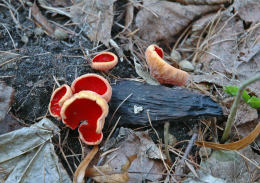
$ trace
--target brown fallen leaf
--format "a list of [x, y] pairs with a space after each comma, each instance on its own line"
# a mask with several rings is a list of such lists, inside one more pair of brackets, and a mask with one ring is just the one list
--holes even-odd
[[194, 143], [198, 146], [201, 146], [211, 148], [217, 150], [239, 150], [244, 148], [248, 145], [250, 144], [256, 139], [260, 132], [260, 122], [258, 122], [258, 124], [252, 132], [246, 137], [238, 141], [232, 143], [226, 144], [219, 144], [211, 142], [199, 141], [198, 141]]
[[122, 166], [120, 171], [114, 171], [113, 168], [106, 164], [103, 166], [97, 166], [93, 168], [88, 168], [85, 175], [88, 177], [92, 177], [95, 181], [99, 182], [116, 183], [124, 183], [128, 181], [129, 180], [128, 173], [129, 172], [127, 172], [130, 167], [132, 163], [137, 157], [136, 153], [135, 155], [128, 157], [128, 161]]
[[[211, 155], [206, 159], [202, 160], [200, 164], [201, 168], [197, 172], [200, 176], [200, 181], [204, 173], [223, 179], [223, 181], [218, 180], [216, 181], [207, 181], [205, 182], [228, 183], [239, 183], [254, 182], [258, 182], [260, 173], [259, 163], [260, 161], [260, 156], [256, 153], [254, 153], [251, 147], [247, 146], [247, 147], [238, 151], [222, 151], [224, 150], [213, 151]], [[194, 180], [193, 182], [198, 182]]]
[[[247, 124], [256, 120], [258, 120], [258, 115], [257, 110], [253, 108], [249, 105], [243, 101], [242, 101], [240, 105], [239, 105], [237, 110], [236, 115], [234, 122], [234, 123], [238, 128], [240, 125]], [[221, 103], [221, 105], [223, 109], [223, 114], [227, 117], [230, 112], [230, 110], [233, 103], [234, 99], [233, 97], [231, 97], [224, 99]]]
[[95, 155], [98, 151], [98, 146], [94, 146], [92, 150], [90, 152], [84, 159], [80, 164], [76, 170], [73, 177], [73, 183], [84, 183], [85, 171], [91, 161], [94, 157]]
[[[125, 170], [128, 169], [128, 175], [129, 179], [126, 183], [134, 183], [142, 181], [144, 179], [153, 182], [159, 181], [162, 177], [162, 173], [164, 170], [164, 166], [161, 160], [160, 162], [161, 157], [166, 157], [162, 155], [158, 147], [157, 147], [149, 136], [148, 132], [139, 131], [137, 132], [130, 129], [121, 127], [119, 131], [119, 134], [117, 138], [113, 140], [115, 142], [113, 146], [109, 148], [114, 148], [118, 147], [118, 149], [112, 152], [106, 156], [104, 160], [104, 164], [106, 164], [114, 170], [122, 170], [122, 167], [126, 166]], [[131, 163], [129, 170], [127, 167], [127, 162], [130, 162], [129, 157], [132, 157], [137, 154], [137, 158]], [[108, 144], [110, 144], [113, 138], [111, 138]]]
[[43, 28], [44, 31], [50, 36], [52, 36], [54, 32], [54, 28], [52, 26], [48, 21], [42, 14], [39, 9], [36, 3], [36, 0], [31, 8], [31, 13], [36, 24]]
[[[210, 75], [213, 74], [221, 75], [227, 78], [232, 85], [237, 83], [232, 83], [234, 78], [240, 82], [249, 78], [259, 72], [260, 68], [260, 62], [257, 61], [260, 59], [260, 54], [256, 54], [260, 51], [260, 43], [255, 41], [260, 33], [260, 28], [258, 24], [260, 18], [260, 14], [258, 10], [260, 6], [259, 2], [251, 0], [252, 1], [236, 1], [228, 8], [220, 14], [213, 25], [208, 27], [208, 31], [211, 35], [200, 42], [197, 52], [200, 53], [196, 60], [203, 64], [201, 73], [204, 73], [200, 76], [206, 78]], [[258, 81], [249, 86], [249, 90], [257, 95], [260, 95], [260, 82]], [[193, 34], [189, 37], [193, 37], [195, 41], [196, 39]], [[189, 47], [194, 49], [194, 44]], [[187, 41], [187, 44], [193, 40]], [[222, 83], [226, 85], [226, 82]], [[252, 8], [248, 11], [251, 6]]]
[[165, 1], [153, 0], [144, 0], [143, 7], [137, 14], [135, 21], [138, 28], [140, 29], [138, 33], [142, 39], [148, 40], [152, 42], [160, 40], [168, 40], [170, 39], [188, 26], [195, 18], [220, 9], [220, 5], [212, 6], [204, 5], [200, 6], [190, 5], [185, 6], [178, 3]]
[[84, 0], [76, 3], [70, 8], [70, 12], [71, 18], [73, 22], [79, 24], [83, 31], [86, 31], [87, 36], [93, 41], [100, 41], [106, 45], [107, 46], [109, 45], [109, 41], [111, 37], [111, 30], [113, 22], [114, 13], [113, 12], [113, 4], [116, 0], [105, 0], [107, 1], [99, 0], [94, 1], [92, 0]]

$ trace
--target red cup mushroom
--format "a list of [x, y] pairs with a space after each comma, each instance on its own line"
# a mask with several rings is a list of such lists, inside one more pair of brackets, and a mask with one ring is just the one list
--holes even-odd
[[107, 80], [103, 77], [99, 75], [95, 74], [86, 74], [79, 77], [74, 80], [71, 87], [73, 94], [80, 92], [80, 91], [87, 90], [95, 92], [103, 97], [107, 102], [111, 99], [112, 93], [112, 88]]
[[82, 141], [89, 145], [99, 144], [103, 138], [102, 129], [104, 125], [105, 119], [108, 113], [108, 105], [105, 99], [104, 99], [98, 94], [94, 92], [90, 91], [80, 91], [64, 102], [61, 111], [61, 116], [62, 120], [66, 125], [72, 129], [76, 128], [80, 125], [78, 130]]
[[91, 68], [96, 70], [105, 71], [112, 69], [118, 62], [118, 57], [114, 54], [111, 52], [102, 52], [100, 53], [93, 58], [90, 67], [91, 65]]
[[154, 45], [151, 45], [147, 48], [145, 53], [146, 61], [150, 70], [150, 74], [162, 84], [169, 84], [181, 86], [185, 84], [188, 80], [190, 76], [187, 72], [183, 71], [172, 66], [163, 60], [163, 51], [159, 46], [152, 44]]
[[52, 116], [58, 119], [61, 119], [61, 115], [60, 114], [61, 108], [63, 104], [66, 100], [72, 96], [72, 92], [70, 87], [67, 85], [65, 84], [55, 90], [52, 95], [50, 100], [49, 107], [49, 111]]

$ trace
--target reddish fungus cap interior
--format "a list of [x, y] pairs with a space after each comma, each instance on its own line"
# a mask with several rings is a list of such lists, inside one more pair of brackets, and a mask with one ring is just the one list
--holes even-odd
[[112, 55], [104, 53], [105, 54], [101, 54], [93, 58], [93, 62], [110, 62], [114, 60], [114, 57]]
[[97, 120], [102, 114], [102, 110], [100, 106], [94, 101], [88, 99], [82, 98], [84, 99], [78, 99], [74, 100], [70, 105], [69, 104], [65, 110], [65, 113], [66, 119], [64, 119], [65, 123], [70, 127], [73, 129], [77, 128], [77, 127], [80, 123], [81, 122], [86, 122], [89, 129], [93, 129], [95, 133], [96, 130], [95, 130], [97, 126]]
[[160, 57], [163, 58], [163, 53], [162, 49], [156, 46], [155, 45], [155, 50]]
[[51, 114], [52, 112], [55, 116], [56, 115], [60, 116], [61, 107], [58, 103], [63, 97], [66, 93], [67, 92], [67, 88], [65, 86], [61, 88], [55, 93], [55, 94], [51, 101], [49, 102], [51, 103], [50, 106]]
[[102, 133], [98, 134], [97, 132], [96, 134], [96, 128], [95, 130], [92, 126], [88, 125], [83, 125], [85, 124], [81, 125], [80, 124], [79, 130], [85, 141], [90, 142], [95, 142], [99, 141], [102, 137]]
[[77, 93], [83, 90], [87, 90], [95, 92], [99, 94], [99, 95], [103, 95], [107, 91], [107, 87], [103, 80], [100, 79], [100, 78], [93, 76], [87, 76], [89, 77], [84, 77], [79, 80], [75, 83], [74, 88], [75, 89], [74, 93]]

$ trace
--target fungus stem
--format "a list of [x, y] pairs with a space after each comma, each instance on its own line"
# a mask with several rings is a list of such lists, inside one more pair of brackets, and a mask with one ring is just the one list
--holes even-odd
[[228, 140], [229, 137], [231, 132], [231, 128], [233, 125], [234, 119], [236, 115], [237, 109], [241, 99], [241, 97], [245, 88], [249, 85], [253, 83], [258, 80], [260, 80], [260, 74], [257, 74], [257, 75], [249, 79], [242, 83], [240, 87], [239, 88], [237, 95], [235, 98], [235, 100], [232, 105], [230, 113], [228, 117], [224, 132], [222, 136], [221, 141], [223, 143]]

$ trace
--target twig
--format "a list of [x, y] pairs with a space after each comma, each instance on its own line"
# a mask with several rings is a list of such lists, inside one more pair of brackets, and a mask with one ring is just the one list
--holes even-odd
[[[187, 159], [189, 153], [190, 153], [191, 150], [195, 140], [196, 140], [196, 139], [198, 135], [197, 133], [194, 133], [191, 139], [190, 139], [186, 149], [184, 153], [184, 154], [181, 159], [178, 163], [178, 165], [175, 170], [175, 174], [182, 174], [184, 171], [185, 165], [185, 161], [187, 160], [189, 161], [188, 157]], [[180, 177], [176, 177], [176, 179], [180, 180], [182, 178]]]
[[54, 80], [58, 87], [60, 87], [61, 86], [58, 81], [56, 77], [53, 75], [52, 75]]
[[129, 98], [134, 94], [132, 93], [128, 95], [118, 106], [112, 115], [110, 119], [108, 124], [108, 128], [109, 128], [114, 117], [119, 108], [121, 107], [126, 100], [128, 100], [128, 98]]
[[196, 139], [198, 135], [197, 133], [194, 133], [192, 137], [189, 142], [184, 154], [181, 160], [181, 164], [184, 164], [184, 162], [187, 158], [187, 157], [191, 150], [195, 140], [196, 140]]
[[116, 122], [113, 128], [107, 138], [104, 144], [106, 144], [112, 135], [119, 122], [121, 118], [121, 115]]
[[230, 113], [228, 117], [224, 132], [222, 136], [221, 141], [223, 144], [229, 137], [231, 132], [231, 128], [233, 125], [234, 119], [236, 115], [237, 109], [240, 102], [241, 97], [245, 88], [249, 85], [253, 83], [258, 80], [260, 80], [260, 74], [257, 74], [257, 75], [249, 79], [243, 83], [242, 84], [239, 88], [238, 91], [238, 93], [232, 106], [231, 109]]
[[166, 157], [168, 162], [171, 162], [171, 159], [168, 148], [169, 142], [169, 126], [170, 126], [169, 122], [166, 122], [164, 125], [164, 139], [165, 149]]
[[1, 24], [6, 30], [13, 44], [14, 49], [16, 49], [15, 43], [9, 31], [5, 25], [3, 24]]

